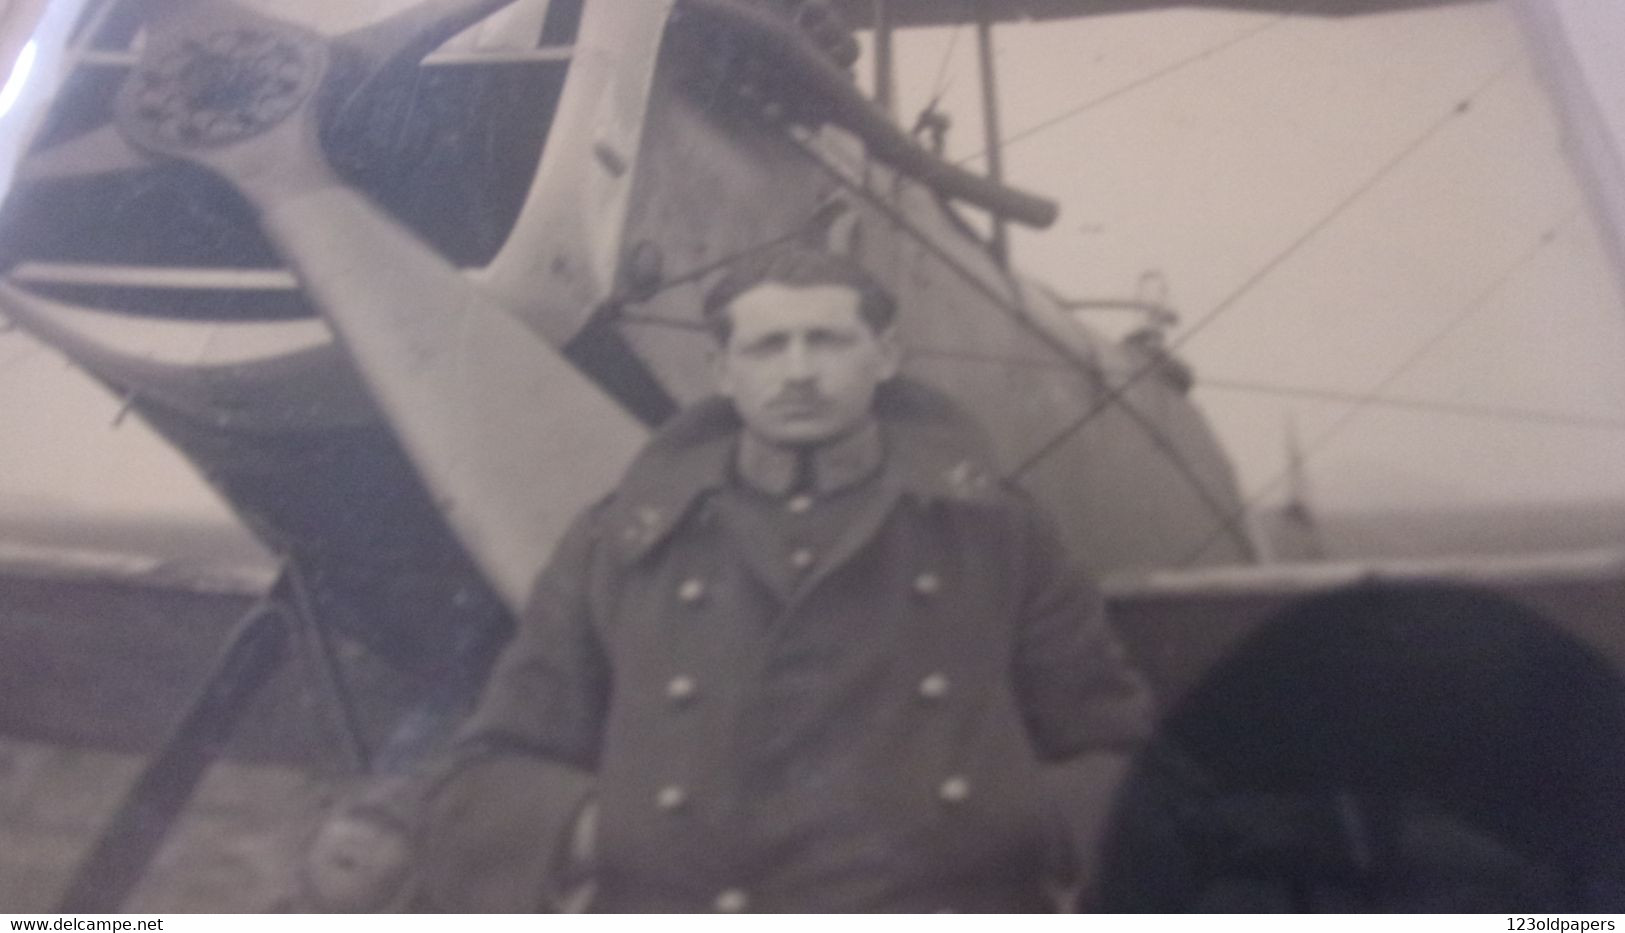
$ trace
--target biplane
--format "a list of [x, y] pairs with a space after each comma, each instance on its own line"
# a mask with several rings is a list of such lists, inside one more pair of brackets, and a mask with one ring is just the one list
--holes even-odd
[[[1003, 179], [990, 36], [999, 21], [1085, 16], [1167, 5], [1161, 0], [1041, 0], [952, 4], [883, 0], [647, 0], [404, 0], [352, 5], [214, 0], [91, 0], [61, 42], [64, 75], [0, 213], [0, 312], [108, 387], [193, 464], [282, 564], [273, 599], [249, 611], [236, 642], [83, 870], [67, 901], [77, 909], [115, 906], [155, 842], [128, 843], [185, 801], [156, 799], [195, 780], [208, 749], [277, 658], [289, 617], [354, 640], [430, 684], [437, 703], [464, 703], [565, 523], [608, 489], [648, 431], [709, 391], [699, 296], [730, 259], [796, 239], [854, 254], [899, 295], [907, 375], [948, 392], [988, 425], [1011, 476], [1051, 512], [1082, 560], [1102, 571], [1247, 564], [1261, 552], [1229, 459], [1191, 399], [1185, 371], [1156, 339], [1114, 341], [1079, 322], [1062, 299], [1010, 265], [1005, 226], [1051, 224], [1057, 205]], [[973, 11], [982, 45], [988, 172], [969, 172], [899, 125], [890, 112], [892, 31], [954, 21]], [[1436, 4], [1439, 0], [1211, 0], [1197, 5], [1342, 17]], [[167, 357], [136, 333], [145, 323], [209, 334], [203, 352]], [[872, 31], [873, 96], [854, 82], [855, 27]]]

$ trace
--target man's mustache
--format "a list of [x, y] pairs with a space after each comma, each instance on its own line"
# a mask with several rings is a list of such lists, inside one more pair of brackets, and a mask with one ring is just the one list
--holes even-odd
[[802, 407], [825, 404], [828, 400], [825, 394], [815, 389], [794, 389], [783, 391], [771, 398], [767, 403], [769, 407]]

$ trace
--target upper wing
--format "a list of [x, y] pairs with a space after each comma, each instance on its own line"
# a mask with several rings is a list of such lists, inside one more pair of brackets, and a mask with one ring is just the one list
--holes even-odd
[[[983, 0], [993, 21], [1049, 20], [1174, 7], [1196, 7], [1323, 16], [1352, 16], [1485, 0]], [[888, 0], [893, 25], [899, 27], [951, 25], [974, 18], [979, 0], [946, 3], [942, 0]], [[874, 0], [834, 0], [834, 4], [853, 26], [872, 26]]]

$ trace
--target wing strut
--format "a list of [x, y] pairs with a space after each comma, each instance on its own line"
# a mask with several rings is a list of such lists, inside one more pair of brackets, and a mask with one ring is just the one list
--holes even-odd
[[240, 619], [215, 665], [157, 753], [149, 761], [73, 877], [58, 906], [63, 913], [113, 913], [123, 909], [126, 898], [145, 875], [154, 857], [194, 794], [208, 767], [219, 757], [253, 700], [288, 660], [295, 642], [305, 640], [303, 655], [332, 702], [342, 740], [356, 769], [363, 774], [371, 771], [371, 756], [326, 623], [304, 595], [297, 565], [289, 559], [272, 590]]
[[893, 27], [891, 15], [891, 0], [872, 0], [872, 13], [874, 24], [874, 97], [876, 105], [889, 116], [895, 118], [893, 50]]
[[791, 30], [782, 18], [743, 0], [684, 0], [679, 9], [703, 26], [715, 25], [739, 35], [793, 78], [799, 92], [823, 101], [828, 107], [827, 119], [861, 138], [869, 154], [950, 198], [962, 200], [1004, 217], [1036, 227], [1046, 227], [1054, 221], [1059, 209], [1053, 201], [988, 181], [986, 177], [962, 169], [921, 148], [885, 114], [852, 86], [849, 76]]
[[[978, 52], [983, 109], [983, 120], [988, 176], [995, 186], [1003, 187], [1002, 136], [1000, 129], [995, 67], [993, 55], [991, 5], [989, 0], [976, 0]], [[1004, 216], [996, 212], [992, 216], [992, 234], [990, 249], [995, 259], [1002, 264], [1008, 264], [1008, 233]]]

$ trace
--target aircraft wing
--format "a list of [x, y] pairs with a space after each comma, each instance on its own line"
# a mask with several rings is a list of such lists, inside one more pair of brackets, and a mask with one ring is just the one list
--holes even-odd
[[1175, 705], [1208, 671], [1267, 620], [1300, 601], [1361, 585], [1409, 586], [1426, 583], [1471, 587], [1517, 600], [1585, 644], [1620, 671], [1625, 671], [1625, 637], [1617, 624], [1618, 608], [1625, 596], [1625, 550], [1607, 547], [1539, 552], [1523, 555], [1376, 559], [1355, 561], [1296, 562], [1152, 572], [1107, 578], [1103, 589], [1117, 629], [1165, 708]]
[[[1208, 8], [1318, 16], [1344, 17], [1471, 2], [1485, 2], [1481, 0], [988, 0], [990, 16], [997, 22], [1061, 19], [1173, 7]], [[974, 19], [977, 0], [888, 0], [893, 27], [951, 25]], [[875, 0], [835, 0], [835, 5], [854, 27], [865, 28], [872, 25]]]

